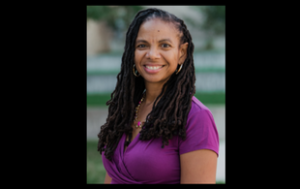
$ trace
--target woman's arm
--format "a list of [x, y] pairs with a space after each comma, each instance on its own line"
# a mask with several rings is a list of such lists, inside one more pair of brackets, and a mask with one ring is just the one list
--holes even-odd
[[105, 181], [104, 179], [104, 184], [110, 184], [112, 180], [112, 179], [106, 172]]
[[214, 151], [206, 149], [200, 149], [202, 150], [197, 150], [186, 153], [180, 155], [181, 171], [181, 179], [180, 183], [183, 184], [215, 184], [216, 182], [216, 177], [217, 159], [217, 155]]

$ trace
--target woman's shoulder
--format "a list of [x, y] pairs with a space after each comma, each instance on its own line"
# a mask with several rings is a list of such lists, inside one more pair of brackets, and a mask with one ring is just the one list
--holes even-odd
[[214, 132], [212, 133], [217, 133], [217, 130], [213, 116], [210, 110], [199, 100], [195, 97], [192, 97], [192, 102], [191, 109], [188, 115], [186, 126], [187, 132], [197, 133], [209, 133]]
[[211, 112], [208, 107], [207, 107], [198, 99], [194, 96], [192, 97], [191, 108], [187, 118], [187, 123], [196, 122], [200, 122], [204, 123], [205, 122], [209, 122], [213, 121], [214, 122], [213, 116]]
[[198, 99], [194, 96], [192, 98], [191, 104], [192, 102], [191, 107], [189, 114], [189, 115], [193, 115], [194, 113], [206, 111], [210, 112], [209, 108], [208, 108]]
[[180, 140], [180, 154], [196, 150], [203, 149], [209, 149], [215, 151], [218, 155], [218, 150], [219, 138], [217, 128], [214, 121], [213, 116], [211, 112], [200, 100], [195, 97], [192, 97], [192, 102], [190, 111], [188, 115], [187, 122], [185, 126], [186, 130], [186, 140]]

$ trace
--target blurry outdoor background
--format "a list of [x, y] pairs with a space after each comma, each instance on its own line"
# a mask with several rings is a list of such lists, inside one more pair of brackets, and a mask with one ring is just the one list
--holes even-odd
[[151, 7], [159, 8], [167, 11], [184, 20], [187, 27], [191, 34], [193, 42], [195, 46], [194, 57], [194, 61], [196, 73], [196, 97], [212, 111], [219, 134], [220, 145], [217, 169], [217, 183], [225, 183], [225, 6], [87, 6], [87, 183], [103, 183], [106, 171], [103, 166], [101, 156], [97, 150], [97, 135], [100, 130], [100, 126], [105, 123], [108, 111], [108, 107], [104, 104], [110, 99], [110, 95], [114, 89], [117, 81], [116, 77], [120, 70], [121, 60], [125, 44], [126, 33], [129, 25], [138, 11]]

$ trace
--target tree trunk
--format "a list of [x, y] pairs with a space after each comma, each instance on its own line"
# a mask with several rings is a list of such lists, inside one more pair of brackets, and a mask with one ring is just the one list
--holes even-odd
[[104, 21], [95, 21], [91, 19], [88, 19], [87, 22], [87, 55], [95, 55], [104, 52], [109, 52], [110, 50], [110, 45], [111, 33], [108, 28]]

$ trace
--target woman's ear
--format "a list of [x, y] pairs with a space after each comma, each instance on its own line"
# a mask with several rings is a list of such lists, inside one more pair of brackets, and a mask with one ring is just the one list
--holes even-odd
[[180, 64], [180, 65], [184, 63], [185, 59], [187, 58], [187, 54], [188, 42], [185, 43], [180, 46], [179, 64]]

